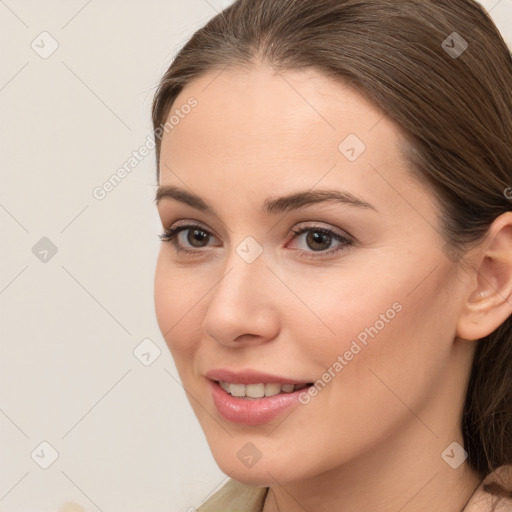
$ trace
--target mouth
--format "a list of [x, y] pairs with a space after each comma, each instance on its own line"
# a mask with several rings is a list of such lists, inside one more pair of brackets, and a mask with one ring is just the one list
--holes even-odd
[[209, 380], [212, 399], [218, 413], [226, 420], [232, 423], [253, 426], [264, 424], [272, 421], [300, 403], [300, 395], [314, 383], [304, 383], [294, 384], [290, 382], [282, 383], [252, 383], [246, 384], [221, 380]]
[[293, 384], [289, 383], [285, 384], [277, 383], [260, 383], [248, 384], [227, 382], [218, 380], [220, 381], [215, 381], [225, 392], [233, 397], [249, 400], [255, 400], [267, 397], [271, 397], [282, 394], [289, 394], [311, 386], [314, 384], [312, 383], [307, 383]]
[[300, 397], [313, 383], [296, 377], [282, 376], [246, 368], [241, 370], [217, 369], [208, 371], [205, 376], [209, 382], [209, 386], [213, 403], [220, 416], [232, 423], [255, 426], [270, 422], [282, 415], [288, 410], [301, 403]]

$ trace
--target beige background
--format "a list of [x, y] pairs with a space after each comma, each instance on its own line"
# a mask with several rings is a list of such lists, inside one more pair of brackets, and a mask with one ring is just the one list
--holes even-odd
[[[192, 511], [226, 479], [215, 464], [176, 376], [176, 371], [154, 318], [152, 289], [160, 228], [153, 200], [155, 188], [154, 152], [149, 153], [102, 201], [92, 195], [145, 141], [150, 132], [150, 104], [156, 83], [178, 49], [191, 34], [230, 1], [214, 0], [78, 0], [58, 1], [0, 0], [0, 39], [3, 61], [0, 70], [1, 167], [0, 209], [1, 254], [0, 279], [0, 512], [56, 511], [66, 502], [77, 502], [90, 512]], [[491, 0], [483, 2], [496, 20], [507, 41], [512, 45], [512, 0]], [[52, 462], [52, 446], [59, 456], [46, 470], [41, 467]], [[142, 363], [133, 351], [146, 338], [139, 352]], [[45, 55], [57, 44], [58, 48], [49, 56]]]

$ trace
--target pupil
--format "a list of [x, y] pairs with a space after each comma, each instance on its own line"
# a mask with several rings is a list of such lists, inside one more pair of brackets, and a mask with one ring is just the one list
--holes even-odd
[[[318, 232], [310, 232], [307, 237], [307, 242], [311, 249], [316, 250], [322, 250], [328, 248], [330, 244], [330, 235]], [[321, 247], [314, 247], [314, 244], [319, 244], [324, 246]], [[322, 244], [322, 241], [327, 241], [326, 243]]]
[[[187, 238], [189, 243], [194, 246], [199, 247], [201, 247], [201, 242], [208, 238], [208, 235], [204, 232], [200, 230], [196, 229], [192, 230], [189, 230], [189, 235]], [[197, 242], [199, 242], [199, 245], [196, 245]]]

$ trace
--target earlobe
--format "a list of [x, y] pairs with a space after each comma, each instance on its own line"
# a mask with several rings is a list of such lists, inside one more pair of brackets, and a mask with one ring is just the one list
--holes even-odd
[[457, 324], [457, 337], [468, 340], [478, 340], [494, 332], [512, 313], [512, 212], [506, 212], [496, 219], [489, 228], [486, 238], [476, 250], [475, 265], [472, 271], [468, 293]]

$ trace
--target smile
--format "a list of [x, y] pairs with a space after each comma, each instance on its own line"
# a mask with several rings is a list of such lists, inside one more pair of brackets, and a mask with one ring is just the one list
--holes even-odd
[[221, 417], [231, 423], [252, 426], [260, 425], [270, 422], [299, 404], [300, 394], [312, 384], [304, 383], [300, 384], [284, 383], [253, 383], [249, 384], [231, 383], [225, 381], [209, 380], [209, 386], [214, 406]]
[[269, 383], [242, 384], [240, 383], [231, 383], [223, 381], [217, 381], [221, 388], [233, 397], [244, 398], [251, 400], [267, 397], [271, 397], [280, 394], [292, 393], [308, 386], [308, 384], [291, 384]]

